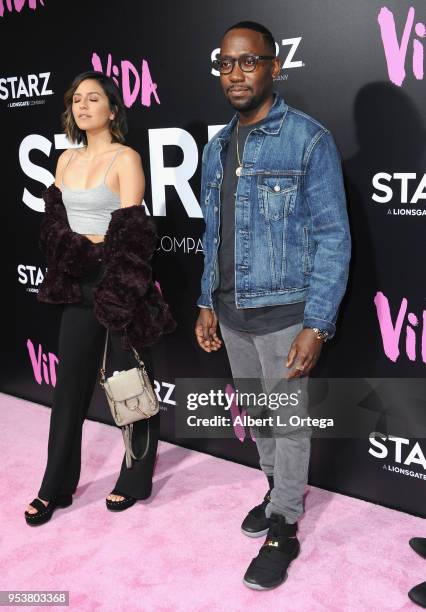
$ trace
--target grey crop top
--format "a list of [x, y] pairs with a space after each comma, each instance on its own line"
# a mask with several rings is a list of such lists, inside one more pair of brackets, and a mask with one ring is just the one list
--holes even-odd
[[65, 186], [63, 182], [63, 176], [65, 171], [74, 155], [74, 153], [71, 155], [64, 169], [61, 186], [63, 202], [67, 213], [69, 223], [72, 230], [80, 234], [88, 234], [105, 235], [111, 218], [111, 213], [120, 208], [120, 197], [107, 186], [105, 182], [107, 174], [116, 158], [124, 148], [118, 150], [108, 166], [102, 183], [93, 188], [82, 190], [72, 190]]

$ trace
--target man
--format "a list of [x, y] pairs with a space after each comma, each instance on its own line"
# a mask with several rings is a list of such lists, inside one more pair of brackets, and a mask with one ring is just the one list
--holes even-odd
[[[200, 311], [195, 330], [198, 343], [207, 352], [218, 350], [222, 343], [217, 334], [218, 319], [234, 378], [289, 379], [307, 375], [317, 362], [324, 341], [334, 335], [337, 311], [345, 290], [350, 256], [350, 240], [340, 159], [330, 132], [312, 118], [288, 106], [281, 97], [273, 92], [273, 80], [280, 72], [280, 61], [275, 56], [275, 42], [269, 30], [255, 22], [240, 22], [227, 30], [214, 66], [219, 71], [222, 90], [237, 114], [204, 148], [202, 168], [201, 204], [206, 225], [203, 240], [205, 259], [198, 304]], [[245, 585], [256, 590], [277, 587], [286, 578], [288, 565], [298, 554], [297, 521], [303, 511], [303, 495], [307, 480], [310, 446], [310, 431], [289, 431], [287, 435], [256, 438], [261, 467], [268, 479], [269, 489], [262, 503], [251, 510], [242, 523], [242, 532], [251, 537], [267, 535], [266, 540], [244, 576]], [[299, 387], [306, 389], [306, 378], [301, 378]]]

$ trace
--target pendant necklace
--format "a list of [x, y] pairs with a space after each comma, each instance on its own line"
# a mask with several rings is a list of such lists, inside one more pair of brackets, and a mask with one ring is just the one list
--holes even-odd
[[239, 121], [238, 119], [237, 125], [237, 129], [236, 133], [237, 139], [237, 147], [236, 145], [237, 156], [238, 166], [235, 171], [237, 177], [240, 177], [242, 170], [242, 162], [240, 158], [239, 151]]

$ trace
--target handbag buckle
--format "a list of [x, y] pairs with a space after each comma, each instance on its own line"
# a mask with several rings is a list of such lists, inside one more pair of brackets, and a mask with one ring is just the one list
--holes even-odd
[[133, 411], [138, 409], [139, 407], [139, 397], [137, 397], [133, 398], [124, 400], [124, 402], [128, 409]]

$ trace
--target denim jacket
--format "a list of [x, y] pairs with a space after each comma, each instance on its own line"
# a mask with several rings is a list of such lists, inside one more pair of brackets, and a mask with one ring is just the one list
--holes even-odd
[[[351, 246], [340, 158], [331, 133], [311, 117], [289, 106], [276, 93], [274, 103], [261, 126], [250, 131], [247, 137], [242, 158], [242, 172], [238, 182], [235, 203], [235, 302], [237, 308], [253, 308], [294, 303], [305, 300], [304, 327], [316, 327], [327, 331], [330, 337], [334, 335], [338, 308], [346, 288]], [[205, 231], [203, 236], [204, 268], [201, 283], [201, 295], [196, 304], [201, 307], [213, 308], [212, 294], [219, 285], [218, 251], [220, 236], [221, 187], [225, 157], [232, 130], [238, 120], [236, 116], [208, 143], [203, 150], [201, 192], [201, 205], [205, 222]]]

